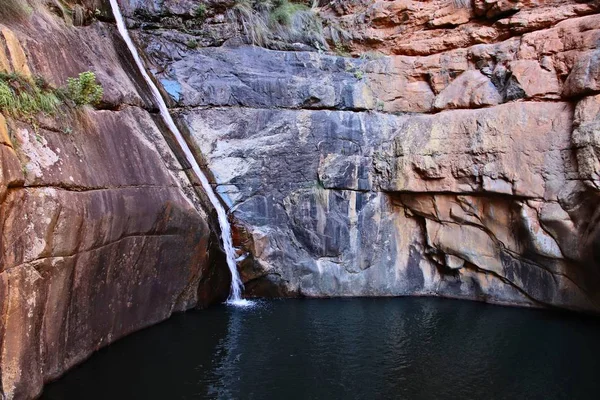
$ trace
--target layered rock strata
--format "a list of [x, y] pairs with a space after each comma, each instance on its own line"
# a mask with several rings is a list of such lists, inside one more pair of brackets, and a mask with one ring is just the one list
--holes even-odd
[[[245, 45], [227, 19], [225, 1], [210, 2], [206, 20], [194, 31], [189, 30], [191, 4], [167, 1], [151, 9], [131, 1], [128, 11], [139, 42], [176, 105], [173, 110], [190, 129], [189, 139], [214, 175], [216, 187], [228, 203], [239, 230], [238, 243], [251, 255], [242, 268], [250, 295], [355, 296], [437, 295], [527, 306], [551, 306], [597, 312], [600, 308], [599, 158], [598, 119], [600, 14], [597, 2], [443, 1], [330, 2], [321, 11], [329, 26], [347, 30], [345, 46], [359, 59], [310, 52], [276, 51]], [[186, 45], [191, 33], [211, 32], [211, 41], [197, 41], [208, 48]]]
[[163, 129], [143, 84], [113, 24], [94, 21], [88, 26], [74, 27], [41, 7], [25, 22], [0, 24], [0, 70], [27, 76], [40, 75], [57, 87], [83, 71], [92, 70], [105, 89], [100, 109], [84, 108], [61, 112], [59, 116], [27, 118], [0, 117], [0, 224], [2, 228], [0, 241], [0, 399], [33, 398], [41, 392], [44, 382], [56, 378], [100, 348], [127, 334], [166, 319], [174, 312], [208, 304], [227, 291], [227, 283], [209, 262], [209, 248], [214, 245], [206, 214], [183, 168], [163, 137]]

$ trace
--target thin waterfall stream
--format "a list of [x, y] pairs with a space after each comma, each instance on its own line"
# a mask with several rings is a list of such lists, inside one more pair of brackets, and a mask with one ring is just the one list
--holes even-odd
[[177, 127], [159, 90], [149, 75], [133, 42], [126, 27], [124, 19], [119, 7], [117, 0], [110, 0], [112, 11], [117, 23], [118, 30], [133, 57], [140, 72], [147, 83], [158, 106], [162, 117], [169, 129], [175, 137], [194, 173], [199, 180], [212, 205], [216, 209], [221, 232], [221, 238], [226, 256], [227, 265], [231, 273], [231, 290], [227, 303], [238, 306], [248, 306], [253, 304], [252, 302], [241, 298], [243, 288], [243, 284], [239, 275], [237, 268], [236, 258], [232, 240], [231, 228], [227, 218], [227, 212], [225, 210], [193, 155], [183, 136]]

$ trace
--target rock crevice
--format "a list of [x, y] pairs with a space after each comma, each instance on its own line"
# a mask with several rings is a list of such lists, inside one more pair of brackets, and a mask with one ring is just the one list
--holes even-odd
[[[168, 84], [179, 120], [189, 127], [189, 138], [213, 174], [215, 186], [230, 208], [238, 229], [237, 242], [251, 255], [241, 264], [250, 294], [324, 296], [438, 295], [530, 306], [554, 306], [592, 312], [598, 312], [599, 260], [593, 249], [598, 240], [595, 218], [599, 193], [595, 135], [598, 116], [596, 52], [600, 34], [597, 2], [472, 1], [457, 9], [450, 1], [321, 2], [321, 14], [330, 40], [344, 36], [346, 50], [361, 58], [350, 58], [312, 52], [269, 50], [242, 44], [243, 40], [232, 39], [239, 30], [220, 15], [227, 11], [227, 1], [212, 1], [199, 31], [219, 32], [209, 47], [187, 47], [178, 24], [162, 23], [161, 15], [186, 13], [186, 4], [167, 1], [146, 11], [154, 16], [154, 29], [134, 32], [161, 82]], [[140, 27], [133, 2], [128, 5], [131, 27]]]
[[150, 112], [154, 107], [146, 88], [128, 58], [113, 25], [97, 21], [87, 26], [75, 27], [51, 14], [40, 4], [26, 24], [5, 22], [1, 26], [0, 71], [28, 76], [39, 75], [56, 88], [69, 78], [91, 69], [105, 90], [99, 109], [60, 110], [56, 115], [19, 118], [0, 115], [0, 274], [0, 397], [7, 399], [36, 398], [44, 384], [87, 358], [95, 351], [130, 333], [166, 319], [174, 312], [205, 306], [226, 296], [228, 275], [219, 260], [218, 241], [209, 227], [208, 211], [173, 150], [167, 145], [166, 131]]

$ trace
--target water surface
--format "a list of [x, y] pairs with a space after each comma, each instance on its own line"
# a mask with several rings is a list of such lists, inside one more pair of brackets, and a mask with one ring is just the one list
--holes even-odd
[[128, 337], [97, 353], [89, 360], [46, 388], [43, 399], [385, 399], [600, 399], [600, 322], [593, 318], [554, 312], [501, 307], [471, 302], [428, 298], [285, 300], [262, 302], [254, 308], [216, 307], [206, 310], [178, 315], [166, 322]]

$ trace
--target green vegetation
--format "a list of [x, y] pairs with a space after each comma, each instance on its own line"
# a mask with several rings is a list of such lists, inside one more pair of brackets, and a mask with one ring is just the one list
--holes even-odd
[[41, 0], [0, 0], [0, 22], [4, 23], [17, 22], [21, 23], [27, 21], [35, 9], [39, 7], [43, 4], [47, 6], [49, 10], [53, 12], [70, 24], [79, 25], [84, 24], [87, 11], [83, 5], [78, 4], [72, 5], [66, 0], [46, 0], [42, 2]]
[[197, 6], [195, 8], [193, 12], [195, 18], [199, 20], [204, 20], [206, 16], [207, 9], [205, 5], [201, 3]]
[[195, 49], [198, 48], [199, 44], [198, 43], [195, 39], [191, 39], [186, 42], [186, 46], [191, 49]]
[[265, 47], [277, 43], [302, 43], [319, 49], [328, 48], [324, 38], [322, 24], [317, 12], [316, 6], [310, 7], [304, 4], [287, 0], [236, 0], [234, 5], [228, 12], [229, 18], [240, 23], [245, 34], [253, 44]]
[[51, 88], [40, 78], [30, 79], [21, 75], [13, 73], [9, 74], [4, 73], [0, 73], [0, 111], [4, 112], [12, 116], [19, 116], [36, 114], [40, 112], [48, 114], [53, 114], [58, 108], [61, 103], [59, 96], [56, 91]]
[[[78, 1], [72, 0], [44, 0], [44, 3], [48, 10], [63, 20], [67, 25], [84, 26], [99, 18], [107, 18], [108, 16], [104, 10], [97, 7], [102, 7], [101, 1], [97, 0]], [[29, 0], [30, 2], [35, 1], [40, 2], [40, 0]]]
[[67, 88], [53, 88], [41, 77], [30, 78], [16, 73], [0, 73], [0, 111], [14, 117], [25, 117], [30, 118], [39, 113], [51, 115], [56, 113], [63, 104], [74, 106], [94, 105], [99, 102], [103, 94], [103, 88], [95, 82], [95, 73], [89, 71], [80, 74], [78, 78], [68, 78]]
[[236, 0], [234, 6], [228, 11], [228, 15], [231, 20], [237, 21], [241, 24], [245, 34], [253, 44], [265, 47], [269, 41], [272, 34], [271, 33], [267, 24], [268, 19], [265, 19], [265, 13], [262, 9], [261, 11], [254, 10], [251, 0]]
[[294, 16], [296, 15], [296, 13], [309, 10], [309, 9], [305, 4], [291, 3], [288, 1], [281, 1], [278, 6], [271, 11], [270, 16], [270, 22], [284, 26], [288, 26], [292, 25]]
[[371, 52], [366, 52], [362, 54], [361, 54], [360, 58], [364, 60], [376, 60], [384, 58], [386, 56], [384, 53], [377, 51], [369, 51]]
[[351, 55], [347, 47], [340, 42], [337, 42], [336, 41], [334, 50], [337, 55], [343, 57], [351, 57]]
[[339, 24], [334, 21], [330, 20], [325, 20], [324, 23], [325, 25], [324, 30], [326, 34], [329, 38], [333, 44], [335, 53], [340, 56], [347, 57], [351, 57], [348, 47], [345, 43], [349, 43], [352, 39], [352, 35]]
[[349, 73], [352, 73], [357, 80], [362, 80], [365, 76], [365, 75], [364, 71], [357, 66], [350, 64], [346, 66], [345, 71]]
[[68, 78], [67, 85], [66, 98], [74, 103], [78, 106], [91, 105], [97, 105], [100, 101], [103, 95], [103, 89], [100, 85], [96, 83], [96, 77], [94, 73], [90, 71], [80, 73], [78, 78]]

